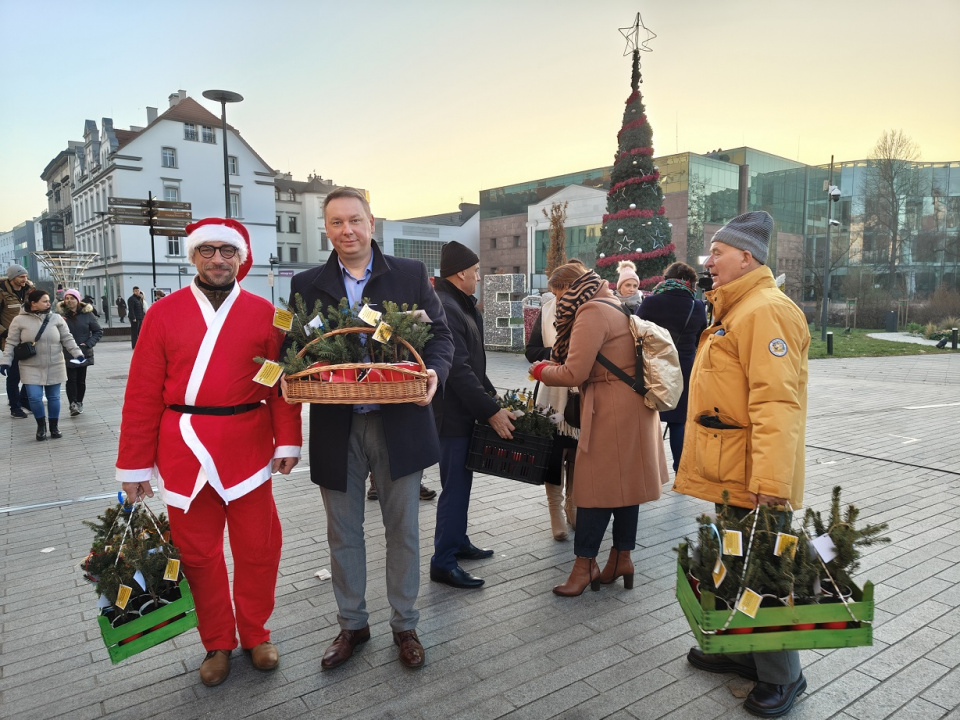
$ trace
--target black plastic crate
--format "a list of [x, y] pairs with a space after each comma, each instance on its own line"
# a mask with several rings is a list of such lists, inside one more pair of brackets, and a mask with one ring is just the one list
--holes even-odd
[[514, 432], [512, 440], [505, 440], [498, 435], [491, 426], [477, 423], [474, 428], [467, 459], [466, 468], [474, 471], [538, 485], [542, 484], [552, 449], [553, 439]]

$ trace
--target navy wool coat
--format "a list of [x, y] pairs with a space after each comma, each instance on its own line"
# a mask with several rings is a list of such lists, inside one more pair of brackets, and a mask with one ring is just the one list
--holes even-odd
[[[372, 273], [363, 292], [373, 308], [383, 312], [383, 301], [414, 305], [425, 311], [432, 321], [432, 338], [420, 354], [428, 369], [435, 370], [442, 385], [447, 379], [453, 355], [453, 344], [442, 306], [428, 278], [426, 268], [420, 261], [383, 255], [376, 242], [372, 241], [373, 262]], [[381, 405], [381, 412], [390, 464], [391, 479], [403, 477], [439, 462], [439, 441], [432, 408], [405, 403]], [[331, 490], [345, 491], [347, 480], [347, 446], [353, 415], [353, 405], [310, 404], [309, 443], [311, 480], [316, 484]], [[291, 298], [301, 295], [307, 308], [312, 308], [319, 298], [324, 314], [329, 306], [336, 306], [347, 295], [338, 258], [334, 251], [325, 264], [295, 275], [291, 282]]]
[[683, 289], [673, 289], [657, 294], [646, 296], [640, 306], [638, 316], [662, 327], [670, 332], [677, 348], [684, 382], [684, 389], [677, 407], [673, 410], [659, 413], [661, 421], [671, 423], [684, 423], [686, 419], [689, 380], [700, 335], [708, 327], [704, 302], [695, 299]]

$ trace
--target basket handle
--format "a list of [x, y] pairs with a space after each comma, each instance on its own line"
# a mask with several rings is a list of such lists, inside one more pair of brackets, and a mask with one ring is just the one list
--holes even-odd
[[[322, 338], [326, 338], [340, 334], [358, 334], [362, 333], [371, 335], [376, 332], [375, 328], [353, 327], [349, 328], [341, 328], [330, 331], [321, 336]], [[410, 352], [425, 373], [426, 371], [426, 366], [420, 355], [416, 350], [409, 342], [402, 338], [397, 338]], [[308, 346], [318, 341], [320, 337], [310, 340], [298, 353], [297, 357], [302, 358]]]

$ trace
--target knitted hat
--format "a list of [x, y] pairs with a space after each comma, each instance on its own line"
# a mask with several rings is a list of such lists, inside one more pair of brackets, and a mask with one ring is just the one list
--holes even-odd
[[79, 304], [83, 304], [83, 300], [81, 295], [79, 291], [71, 288], [66, 290], [64, 294], [64, 300], [68, 296], [72, 296], [76, 299]]
[[6, 275], [8, 280], [12, 280], [17, 277], [21, 275], [27, 275], [28, 271], [23, 266], [16, 264], [12, 264], [7, 268]]
[[186, 226], [187, 237], [186, 242], [187, 257], [190, 262], [194, 262], [194, 251], [199, 245], [212, 241], [219, 241], [237, 247], [240, 265], [236, 280], [242, 280], [252, 266], [252, 254], [249, 235], [247, 229], [238, 221], [227, 218], [210, 217], [200, 220]]
[[711, 242], [721, 242], [725, 244], [751, 253], [755, 259], [764, 264], [767, 258], [769, 242], [773, 227], [773, 219], [770, 214], [764, 211], [754, 211], [737, 216], [717, 231], [713, 237]]
[[637, 273], [635, 264], [629, 260], [623, 260], [618, 263], [617, 270], [619, 273], [619, 277], [617, 281], [617, 289], [619, 292], [620, 285], [626, 280], [631, 279], [635, 281], [639, 284], [639, 277]]
[[443, 279], [449, 277], [459, 272], [467, 269], [479, 263], [479, 257], [471, 249], [460, 243], [455, 241], [451, 241], [443, 245], [441, 250], [440, 275]]

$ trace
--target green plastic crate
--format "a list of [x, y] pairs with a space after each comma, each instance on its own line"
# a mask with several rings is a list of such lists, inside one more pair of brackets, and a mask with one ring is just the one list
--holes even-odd
[[[865, 583], [862, 590], [854, 585], [852, 601], [846, 607], [841, 603], [804, 605], [792, 607], [760, 608], [755, 619], [736, 611], [727, 629], [752, 628], [748, 634], [718, 634], [703, 632], [722, 629], [730, 614], [729, 610], [715, 610], [715, 595], [710, 592], [702, 592], [698, 601], [688, 579], [678, 561], [676, 596], [702, 651], [707, 654], [779, 651], [783, 650], [851, 647], [872, 645], [872, 621], [874, 616], [873, 583]], [[793, 630], [792, 626], [800, 624], [838, 622], [847, 621], [847, 629], [823, 629]], [[854, 625], [850, 612], [860, 622]], [[767, 630], [781, 626], [784, 630]]]
[[[107, 617], [99, 616], [98, 621], [104, 643], [114, 664], [178, 635], [198, 625], [193, 597], [185, 578], [179, 583], [181, 598], [140, 618], [116, 628], [112, 628]], [[156, 627], [164, 622], [168, 624]]]

